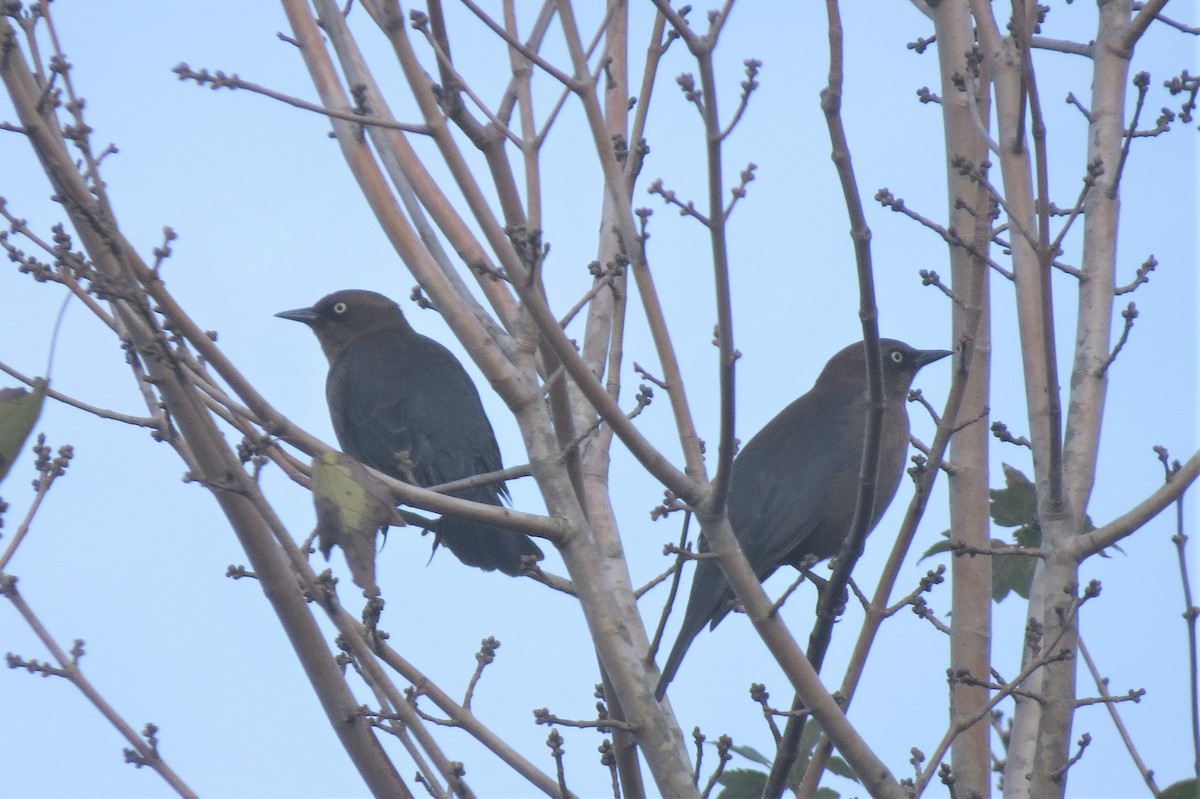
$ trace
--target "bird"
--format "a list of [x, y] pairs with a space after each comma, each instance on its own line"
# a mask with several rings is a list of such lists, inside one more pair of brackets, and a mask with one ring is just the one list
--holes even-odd
[[[799, 567], [837, 555], [853, 521], [868, 410], [865, 344], [861, 340], [837, 352], [824, 367], [812, 389], [788, 405], [742, 448], [732, 463], [727, 503], [728, 518], [735, 536], [761, 583], [785, 563]], [[905, 402], [915, 373], [924, 366], [952, 354], [945, 350], [918, 350], [896, 339], [881, 339], [885, 406], [873, 512], [869, 529], [874, 527], [895, 495], [902, 475], [909, 438], [909, 422]], [[655, 695], [661, 702], [691, 643], [707, 623], [712, 630], [729, 613], [735, 595], [715, 559], [698, 559], [681, 630], [661, 672]], [[702, 553], [709, 549], [702, 535], [698, 546]]]
[[[314, 332], [329, 363], [325, 393], [335, 434], [342, 450], [366, 465], [406, 483], [427, 487], [503, 470], [498, 444], [473, 382], [457, 358], [442, 344], [415, 331], [395, 302], [377, 292], [344, 289], [324, 297], [311, 307], [280, 312], [275, 316], [303, 323]], [[443, 544], [464, 564], [517, 577], [526, 570], [525, 555], [540, 561], [544, 553], [528, 536], [484, 523], [444, 514], [434, 526], [434, 549]], [[497, 507], [510, 497], [504, 482], [499, 481], [453, 492], [454, 496]]]

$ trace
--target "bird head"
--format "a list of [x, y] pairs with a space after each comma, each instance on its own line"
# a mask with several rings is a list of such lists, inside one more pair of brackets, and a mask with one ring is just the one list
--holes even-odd
[[378, 331], [412, 331], [410, 326], [398, 305], [390, 299], [375, 292], [363, 290], [343, 290], [328, 295], [310, 307], [280, 312], [274, 316], [304, 323], [312, 329], [330, 363], [352, 342], [365, 335]]
[[[952, 354], [949, 350], [919, 350], [895, 339], [880, 339], [880, 349], [883, 363], [884, 389], [887, 396], [903, 400], [910, 388], [916, 372], [924, 366]], [[827, 363], [816, 385], [840, 386], [851, 385], [856, 387], [864, 385], [866, 370], [866, 352], [864, 342], [858, 341], [839, 352]]]

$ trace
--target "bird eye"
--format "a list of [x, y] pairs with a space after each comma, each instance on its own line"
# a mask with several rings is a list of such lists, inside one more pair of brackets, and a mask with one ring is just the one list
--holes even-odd
[[894, 349], [889, 352], [889, 356], [894, 363], [899, 364], [903, 363], [904, 359], [904, 354], [900, 350]]
[[345, 302], [338, 302], [333, 306], [333, 310], [335, 314], [341, 314], [345, 313], [348, 307]]

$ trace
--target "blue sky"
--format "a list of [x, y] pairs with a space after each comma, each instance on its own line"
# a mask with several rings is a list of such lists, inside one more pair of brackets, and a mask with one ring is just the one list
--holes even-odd
[[[54, 16], [98, 145], [117, 144], [104, 172], [123, 230], [147, 256], [168, 224], [180, 235], [163, 273], [170, 290], [277, 408], [327, 442], [334, 440], [324, 401], [325, 362], [310, 333], [272, 316], [343, 287], [371, 288], [400, 300], [415, 327], [464, 355], [441, 319], [406, 302], [413, 281], [375, 224], [320, 117], [246, 92], [212, 92], [175, 79], [175, 63], [221, 70], [308, 100], [315, 96], [296, 49], [274, 37], [287, 23], [273, 3], [60, 2]], [[38, 426], [53, 446], [72, 443], [77, 455], [9, 570], [60, 644], [87, 639], [86, 674], [131, 724], [158, 723], [164, 757], [205, 796], [352, 796], [364, 794], [255, 584], [223, 576], [245, 558], [207, 491], [181, 482], [183, 463], [144, 432], [49, 402]], [[826, 73], [824, 18], [817, 8], [748, 6], [735, 11], [720, 48], [721, 112], [733, 113], [745, 57], [763, 60], [759, 91], [726, 149], [726, 182], [752, 160], [759, 169], [730, 226], [738, 379], [737, 432], [744, 441], [809, 385], [830, 355], [859, 336], [852, 248], [817, 97]], [[1124, 179], [1119, 284], [1151, 253], [1161, 266], [1132, 298], [1142, 314], [1113, 372], [1092, 517], [1099, 524], [1124, 512], [1161, 483], [1155, 443], [1184, 459], [1197, 447], [1196, 133], [1193, 122], [1157, 139], [1136, 141]], [[530, 711], [541, 706], [562, 717], [591, 718], [595, 665], [581, 615], [569, 599], [532, 583], [466, 569], [442, 552], [427, 565], [428, 541], [399, 529], [378, 558], [392, 642], [452, 694], [462, 694], [480, 639], [493, 634], [503, 643], [477, 694], [475, 710], [548, 770], [554, 768]], [[941, 240], [869, 200], [884, 185], [931, 219], [946, 217], [940, 113], [916, 102], [916, 88], [937, 85], [936, 57], [904, 48], [931, 29], [908, 3], [847, 5], [846, 123], [872, 230], [882, 332], [920, 347], [950, 347], [948, 301], [916, 276], [921, 267], [949, 273]], [[1115, 693], [1144, 686], [1149, 695], [1121, 712], [1162, 786], [1184, 776], [1189, 765], [1186, 648], [1171, 514], [1164, 514], [1122, 545], [1125, 553], [1085, 563], [1083, 577], [1101, 579], [1105, 592], [1084, 617], [1082, 633]], [[716, 357], [706, 235], [643, 191], [657, 177], [684, 197], [703, 198], [702, 136], [696, 116], [670, 78], [695, 68], [678, 45], [668, 55], [650, 115], [649, 146], [638, 203], [653, 209], [649, 254], [703, 437], [716, 439]], [[8, 795], [34, 797], [161, 796], [168, 790], [154, 775], [122, 764], [122, 741], [66, 682], [0, 672], [0, 749]], [[900, 614], [885, 626], [851, 715], [896, 775], [907, 775], [910, 746], [932, 751], [945, 730], [945, 640], [912, 614]], [[778, 705], [787, 704], [786, 682], [743, 617], [698, 637], [670, 693], [680, 723], [768, 751], [770, 737], [745, 687], [765, 681]], [[601, 184], [580, 144], [580, 114], [568, 107], [545, 153], [547, 282], [563, 310], [586, 291], [595, 250]], [[137, 414], [143, 409], [115, 340], [80, 304], [71, 305], [59, 336], [53, 386], [94, 404]], [[1084, 120], [1060, 98], [1089, 92], [1088, 63], [1051, 53], [1038, 76], [1050, 118], [1052, 189], [1060, 206], [1075, 199], [1085, 162]], [[43, 374], [50, 330], [64, 292], [9, 270], [0, 273], [0, 359], [27, 374]], [[649, 521], [662, 490], [618, 447], [614, 448], [614, 491], [635, 584], [667, 568], [661, 545], [678, 537], [677, 522]], [[1072, 796], [1121, 797], [1145, 792], [1099, 706], [1079, 711], [1074, 734], [1091, 731], [1094, 742], [1070, 779]], [[43, 234], [62, 217], [23, 137], [0, 131], [0, 197]], [[995, 278], [992, 418], [1027, 431], [1010, 285]], [[455, 7], [450, 18], [460, 67], [486, 99], [503, 89], [506, 54]], [[1155, 25], [1133, 61], [1153, 74], [1146, 126], [1169, 99], [1161, 81], [1195, 63], [1195, 42]], [[460, 733], [436, 731], [481, 796], [525, 796], [532, 792]], [[597, 766], [595, 733], [565, 729], [569, 786], [583, 795], [604, 795], [609, 775]], [[1010, 598], [996, 607], [995, 666], [1003, 675], [1016, 674], [1023, 626], [1022, 607]], [[268, 469], [263, 485], [297, 539], [307, 535], [314, 520], [309, 496]], [[944, 486], [939, 486], [897, 589], [906, 593], [931, 565], [916, 560], [946, 526]], [[856, 576], [872, 587], [911, 491], [906, 485], [873, 535]], [[411, 120], [416, 114], [379, 38], [357, 10], [363, 48], [379, 61], [394, 113]], [[526, 462], [516, 425], [470, 364], [509, 465]], [[632, 403], [635, 361], [656, 371], [641, 311], [631, 306], [623, 399]], [[48, 657], [10, 607], [0, 608], [0, 648], [39, 660]], [[16, 527], [28, 501], [31, 458], [26, 454], [4, 485], [7, 533]], [[1060, 363], [1066, 365], [1074, 335], [1073, 278], [1055, 276]], [[1046, 35], [1088, 37], [1094, 9], [1055, 4]], [[638, 419], [651, 439], [679, 458], [664, 396]], [[840, 626], [824, 673], [838, 682], [860, 614], [852, 612]], [[916, 383], [937, 407], [946, 393], [950, 369], [941, 363], [923, 371]], [[808, 630], [812, 597], [802, 591], [788, 603], [784, 617], [799, 636]], [[995, 486], [1002, 460], [1031, 473], [1027, 451], [994, 444]], [[541, 501], [529, 480], [512, 485], [515, 506], [536, 511]], [[648, 625], [655, 623], [664, 594], [661, 588], [642, 601]], [[929, 441], [933, 425], [913, 407], [914, 433]], [[1193, 2], [1170, 5], [1172, 15], [1196, 21]], [[950, 594], [944, 587], [929, 602], [944, 618]], [[792, 577], [781, 573], [767, 587], [778, 594]], [[557, 94], [544, 80], [543, 112]], [[14, 121], [4, 96], [0, 120]], [[548, 54], [562, 53], [553, 30]]]

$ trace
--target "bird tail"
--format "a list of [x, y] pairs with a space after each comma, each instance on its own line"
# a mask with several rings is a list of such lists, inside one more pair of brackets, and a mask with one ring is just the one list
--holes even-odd
[[685, 616], [684, 623], [664, 665], [661, 671], [661, 675], [655, 690], [656, 700], [661, 701], [664, 697], [668, 686], [675, 676], [689, 647], [706, 623], [707, 619], [702, 618], [694, 619]]
[[[436, 525], [436, 542], [445, 546], [464, 564], [488, 571], [498, 570], [511, 576], [518, 576], [524, 572], [523, 557], [529, 555], [540, 561], [544, 556], [542, 550], [528, 536], [489, 524], [446, 515]], [[482, 486], [456, 495], [473, 501], [500, 506], [495, 487]]]
[[691, 590], [678, 637], [663, 667], [655, 693], [657, 700], [662, 701], [669, 683], [673, 680], [684, 657], [694, 639], [707, 624], [713, 629], [728, 614], [733, 593], [715, 560], [705, 559], [697, 562]]

